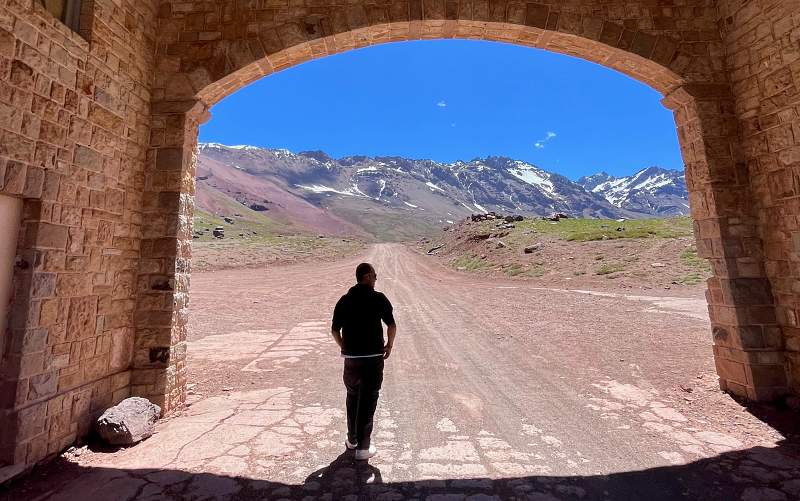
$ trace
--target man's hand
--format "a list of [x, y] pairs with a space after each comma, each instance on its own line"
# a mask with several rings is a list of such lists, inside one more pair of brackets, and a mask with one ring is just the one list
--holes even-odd
[[384, 348], [384, 353], [383, 357], [384, 359], [388, 359], [391, 353], [393, 346], [392, 344], [388, 343], [387, 343]]

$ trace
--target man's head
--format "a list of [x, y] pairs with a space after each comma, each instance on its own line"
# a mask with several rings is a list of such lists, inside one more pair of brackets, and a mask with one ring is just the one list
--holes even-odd
[[362, 263], [357, 266], [356, 271], [356, 278], [358, 283], [361, 284], [367, 285], [372, 288], [374, 288], [376, 281], [377, 276], [375, 271], [372, 265], [368, 263]]

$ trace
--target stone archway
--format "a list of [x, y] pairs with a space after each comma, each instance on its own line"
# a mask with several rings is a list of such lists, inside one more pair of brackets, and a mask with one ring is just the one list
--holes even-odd
[[377, 5], [359, 3], [345, 7], [265, 7], [255, 1], [238, 8], [233, 2], [216, 7], [205, 2], [163, 3], [160, 13], [159, 71], [153, 89], [151, 146], [145, 178], [144, 217], [151, 222], [143, 233], [132, 382], [132, 393], [149, 397], [170, 410], [184, 401], [187, 303], [197, 128], [208, 116], [208, 108], [228, 94], [261, 77], [308, 60], [351, 49], [399, 40], [456, 38], [492, 40], [542, 48], [583, 58], [628, 74], [664, 94], [663, 103], [674, 112], [684, 161], [699, 253], [711, 261], [714, 272], [707, 291], [716, 363], [722, 389], [755, 400], [769, 400], [788, 391], [782, 342], [751, 197], [748, 173], [741, 149], [734, 100], [722, 56], [723, 52], [714, 8], [674, 9], [667, 15], [654, 15], [642, 2], [598, 3], [591, 10], [544, 3], [416, 0]]
[[257, 78], [316, 57], [387, 41], [454, 37], [493, 40], [539, 47], [588, 59], [631, 75], [663, 93], [665, 105], [674, 111], [685, 164], [699, 250], [712, 262], [714, 273], [707, 290], [716, 363], [723, 389], [761, 401], [800, 390], [800, 87], [800, 5], [797, 0], [533, 0], [103, 0], [83, 0], [87, 7], [79, 33], [62, 23], [38, 1], [9, 0], [0, 6], [0, 197], [11, 197], [20, 230], [14, 258], [12, 298], [0, 351], [0, 479], [56, 453], [86, 435], [98, 411], [134, 393], [151, 397], [169, 412], [183, 401], [186, 321], [196, 130], [214, 101]]

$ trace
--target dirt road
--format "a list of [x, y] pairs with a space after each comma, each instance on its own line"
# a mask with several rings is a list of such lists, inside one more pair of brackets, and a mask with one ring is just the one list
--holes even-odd
[[[795, 437], [786, 437], [717, 390], [704, 298], [669, 298], [535, 288], [519, 281], [489, 281], [449, 270], [399, 244], [373, 246], [365, 256], [336, 263], [291, 266], [268, 271], [230, 270], [193, 276], [190, 355], [191, 407], [160, 425], [158, 434], [132, 449], [110, 453], [90, 452], [63, 460], [61, 473], [23, 487], [45, 499], [70, 499], [86, 495], [104, 499], [184, 499], [488, 499], [789, 499], [800, 494], [800, 464]], [[375, 264], [378, 286], [394, 303], [399, 337], [387, 365], [374, 438], [380, 453], [368, 464], [356, 463], [342, 447], [345, 430], [340, 360], [328, 329], [333, 304], [352, 283], [354, 267], [362, 258]]]

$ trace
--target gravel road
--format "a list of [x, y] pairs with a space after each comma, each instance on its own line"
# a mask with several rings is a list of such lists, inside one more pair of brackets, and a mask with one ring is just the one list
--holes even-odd
[[[800, 494], [797, 440], [757, 418], [717, 389], [704, 297], [676, 298], [543, 288], [531, 282], [489, 280], [452, 271], [398, 243], [372, 246], [364, 255], [334, 263], [296, 265], [266, 270], [230, 270], [193, 275], [190, 356], [190, 407], [160, 424], [158, 434], [132, 449], [113, 452], [92, 452], [66, 459], [69, 480], [53, 474], [49, 492], [28, 484], [29, 492], [45, 492], [41, 499], [64, 499], [115, 492], [123, 499], [435, 499], [789, 499]], [[380, 453], [367, 464], [355, 462], [344, 450], [344, 391], [341, 381], [341, 361], [329, 333], [329, 319], [335, 301], [352, 284], [355, 265], [363, 259], [375, 265], [378, 285], [394, 304], [399, 337], [388, 363], [373, 437]]]

